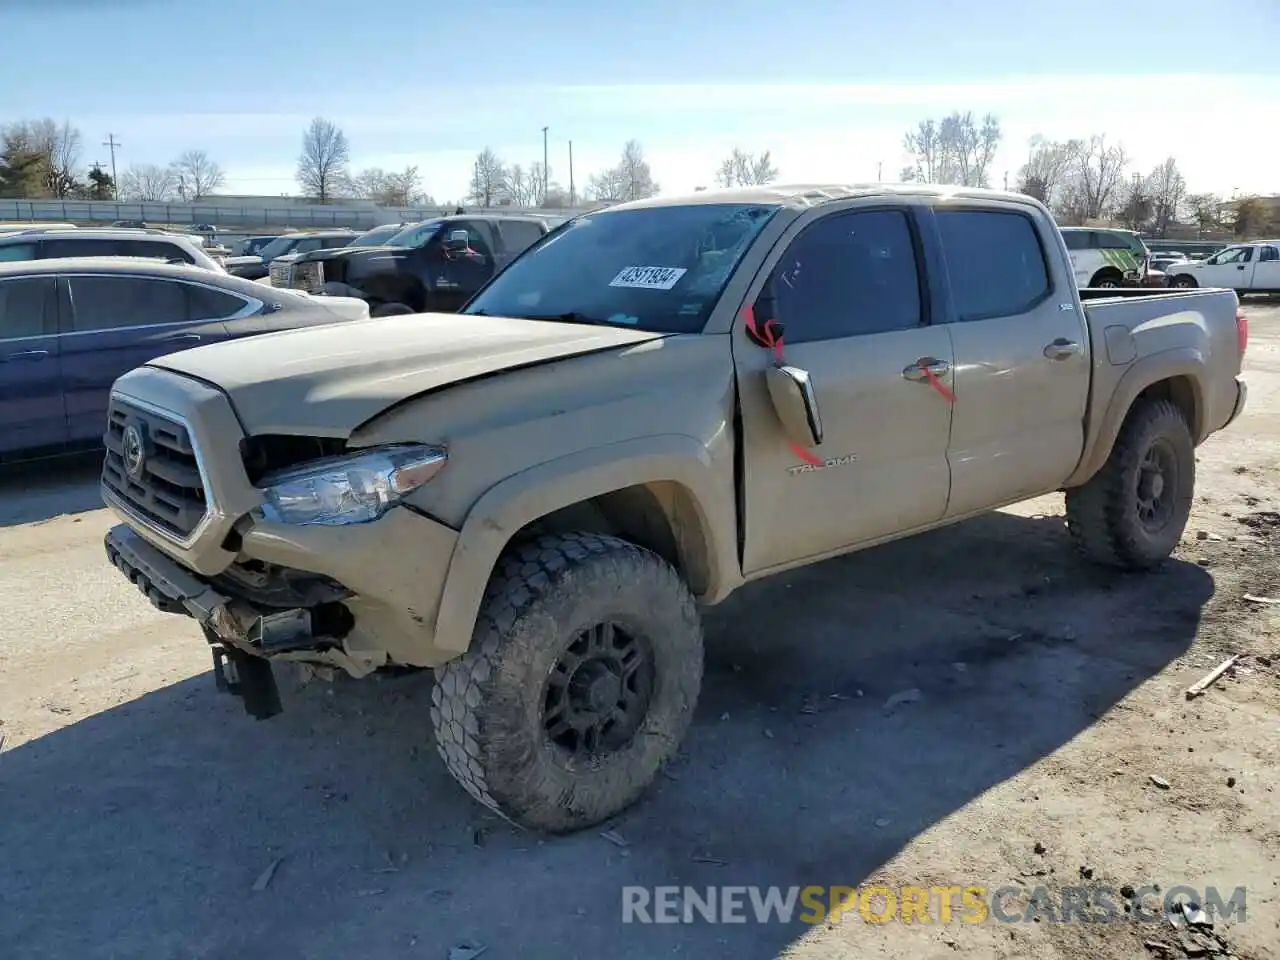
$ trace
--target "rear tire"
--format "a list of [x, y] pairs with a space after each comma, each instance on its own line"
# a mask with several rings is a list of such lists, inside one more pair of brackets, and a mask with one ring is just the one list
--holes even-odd
[[1182, 412], [1168, 400], [1155, 400], [1142, 403], [1129, 412], [1105, 465], [1085, 485], [1066, 490], [1067, 527], [1076, 546], [1091, 562], [1132, 570], [1151, 569], [1172, 555], [1185, 529], [1192, 505], [1195, 479], [1194, 438]]
[[1195, 289], [1198, 285], [1194, 277], [1186, 274], [1181, 274], [1174, 277], [1171, 282], [1172, 287], [1182, 289]]
[[402, 303], [382, 303], [371, 310], [371, 317], [383, 317], [399, 315], [406, 315], [414, 313], [412, 308]]
[[592, 826], [625, 810], [640, 797], [678, 747], [690, 723], [703, 675], [703, 635], [695, 600], [675, 570], [655, 554], [619, 538], [589, 533], [570, 533], [527, 540], [507, 551], [490, 581], [468, 653], [438, 669], [430, 710], [439, 752], [451, 774], [475, 799], [518, 826], [562, 834]]

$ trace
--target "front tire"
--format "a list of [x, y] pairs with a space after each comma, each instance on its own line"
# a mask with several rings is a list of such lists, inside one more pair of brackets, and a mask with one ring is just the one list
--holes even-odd
[[1171, 285], [1176, 288], [1181, 289], [1193, 289], [1197, 287], [1197, 283], [1193, 276], [1182, 274], [1174, 277]]
[[1195, 477], [1195, 451], [1191, 430], [1181, 410], [1166, 399], [1145, 402], [1131, 410], [1102, 469], [1082, 486], [1065, 491], [1068, 530], [1078, 549], [1094, 563], [1131, 570], [1151, 569], [1171, 556], [1185, 530], [1193, 500]]
[[695, 600], [675, 570], [655, 554], [618, 538], [588, 533], [542, 536], [519, 544], [504, 554], [488, 586], [468, 653], [438, 669], [430, 710], [439, 752], [451, 774], [476, 800], [519, 826], [562, 834], [592, 826], [621, 813], [639, 798], [678, 747], [690, 723], [703, 676], [703, 635]]

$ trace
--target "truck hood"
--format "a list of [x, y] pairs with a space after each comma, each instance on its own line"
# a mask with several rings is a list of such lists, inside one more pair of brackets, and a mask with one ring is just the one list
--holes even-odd
[[355, 255], [392, 252], [405, 253], [411, 248], [400, 246], [393, 247], [379, 244], [370, 245], [354, 246], [319, 249], [297, 256], [300, 261], [329, 261], [345, 259]]
[[622, 328], [496, 317], [433, 313], [370, 319], [266, 334], [213, 344], [160, 357], [148, 364], [215, 384], [228, 395], [245, 430], [250, 434], [286, 434], [346, 438], [363, 423], [399, 401], [449, 385], [511, 369], [662, 338], [665, 334]]

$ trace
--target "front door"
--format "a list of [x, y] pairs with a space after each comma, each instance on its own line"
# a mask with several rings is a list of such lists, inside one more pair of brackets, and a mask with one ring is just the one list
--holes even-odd
[[1241, 246], [1228, 248], [1211, 257], [1195, 274], [1200, 287], [1219, 287], [1231, 289], [1247, 289], [1252, 279], [1254, 248]]
[[946, 515], [956, 517], [1055, 490], [1073, 471], [1083, 451], [1086, 406], [1090, 376], [1087, 327], [1077, 308], [1072, 276], [1057, 266], [1056, 241], [1047, 222], [1003, 206], [978, 204], [938, 207], [932, 213], [946, 262], [951, 298], [948, 320], [955, 354], [955, 394], [949, 451], [952, 490]]
[[105, 427], [109, 394], [115, 379], [161, 355], [225, 339], [227, 332], [221, 319], [193, 318], [187, 283], [174, 279], [150, 278], [119, 273], [67, 275], [61, 295], [62, 347], [61, 363], [66, 389], [67, 414], [72, 441], [100, 437]]
[[[495, 254], [493, 244], [479, 224], [466, 221], [453, 221], [448, 223], [439, 240], [433, 241], [429, 247], [439, 248], [427, 261], [428, 285], [434, 292], [433, 310], [441, 312], [457, 312], [493, 274], [495, 267]], [[467, 232], [467, 248], [463, 250], [448, 250], [442, 245], [456, 230]]]
[[[910, 207], [847, 207], [817, 218], [803, 217], [778, 247], [784, 251], [768, 265], [773, 314], [784, 327], [785, 362], [810, 373], [825, 434], [822, 444], [812, 451], [824, 466], [808, 465], [790, 445], [769, 397], [764, 372], [773, 355], [748, 338], [740, 322], [734, 334], [733, 346], [742, 410], [745, 501], [744, 573], [750, 577], [801, 560], [821, 556], [937, 521], [944, 514], [950, 485], [946, 453], [952, 411], [944, 393], [950, 378], [951, 340], [946, 326], [930, 326], [925, 285], [918, 262]], [[920, 359], [930, 360], [941, 390], [917, 372]]]
[[58, 446], [67, 441], [67, 425], [59, 363], [59, 339], [56, 334], [55, 280], [51, 275], [12, 277], [0, 281], [0, 455]]

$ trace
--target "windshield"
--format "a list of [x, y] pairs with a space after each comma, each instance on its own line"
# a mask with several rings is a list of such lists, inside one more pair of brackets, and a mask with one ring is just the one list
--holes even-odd
[[273, 259], [283, 255], [292, 249], [302, 237], [295, 235], [279, 237], [262, 246], [256, 254], [264, 260]]
[[370, 246], [381, 245], [387, 242], [398, 233], [402, 231], [402, 227], [398, 225], [388, 225], [374, 228], [352, 240], [347, 246]]
[[436, 232], [443, 220], [436, 219], [407, 227], [392, 235], [384, 244], [389, 245], [418, 248], [424, 245]]
[[577, 218], [514, 261], [467, 306], [464, 313], [567, 320], [629, 326], [657, 332], [688, 333], [701, 331], [738, 262], [777, 208], [771, 205], [739, 204], [691, 204], [594, 213]]

